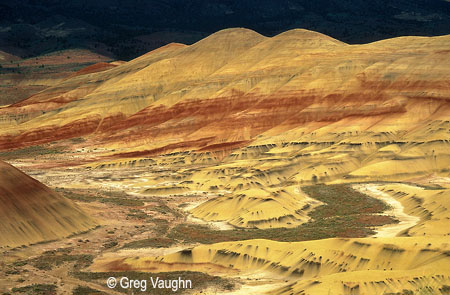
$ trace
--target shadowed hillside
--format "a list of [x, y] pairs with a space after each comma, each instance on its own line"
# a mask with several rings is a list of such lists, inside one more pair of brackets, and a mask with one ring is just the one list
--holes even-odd
[[211, 0], [168, 0], [130, 1], [124, 2], [107, 0], [93, 2], [73, 0], [63, 1], [27, 1], [1, 1], [0, 6], [0, 50], [24, 57], [34, 56], [57, 50], [81, 47], [124, 60], [129, 60], [157, 48], [172, 42], [191, 44], [212, 33], [222, 29], [233, 27], [247, 27], [267, 36], [273, 36], [290, 29], [299, 27], [321, 32], [352, 44], [363, 43], [405, 35], [435, 36], [450, 33], [450, 2], [443, 0], [417, 0], [413, 1], [391, 0], [375, 1], [353, 0], [338, 1], [322, 0], [257, 0], [235, 1]]
[[[45, 89], [63, 81], [68, 77], [87, 66], [110, 60], [110, 58], [94, 53], [90, 51], [76, 48], [78, 49], [63, 50], [29, 58], [22, 59], [18, 57], [10, 55], [0, 51], [0, 106], [16, 103], [29, 97]], [[109, 68], [114, 66], [108, 64]]]
[[62, 238], [74, 233], [85, 231], [94, 227], [96, 223], [72, 202], [59, 195], [44, 185], [10, 165], [0, 161], [0, 247], [8, 246], [12, 247]]

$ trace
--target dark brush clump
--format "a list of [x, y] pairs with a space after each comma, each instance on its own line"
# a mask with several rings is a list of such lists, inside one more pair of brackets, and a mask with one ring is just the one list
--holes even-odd
[[267, 239], [288, 242], [313, 240], [337, 237], [354, 238], [365, 237], [374, 233], [372, 227], [397, 222], [392, 217], [375, 215], [384, 211], [388, 208], [384, 203], [352, 189], [349, 185], [344, 184], [340, 185], [327, 185], [319, 184], [317, 185], [303, 187], [302, 190], [312, 197], [325, 203], [309, 213], [311, 221], [294, 228], [252, 229], [215, 230], [203, 225], [187, 224], [180, 224], [174, 227], [168, 235], [169, 238], [189, 243], [197, 243], [209, 244], [218, 242], [243, 240], [250, 239]]
[[23, 294], [44, 295], [56, 295], [56, 287], [55, 285], [45, 284], [32, 284], [34, 285], [30, 285], [22, 287], [12, 288], [13, 295], [14, 294]]

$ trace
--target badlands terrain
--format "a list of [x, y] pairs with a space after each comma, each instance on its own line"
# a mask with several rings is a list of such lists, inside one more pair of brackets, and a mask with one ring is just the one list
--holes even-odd
[[[125, 63], [100, 60], [60, 79], [46, 79], [49, 84], [27, 98], [0, 106], [0, 213], [1, 248], [0, 293], [9, 294], [129, 294], [141, 291], [106, 287], [108, 277], [142, 279], [151, 276], [172, 279], [180, 277], [192, 280], [193, 290], [177, 290], [178, 294], [450, 294], [450, 79], [450, 36], [428, 37], [402, 37], [354, 46], [315, 32], [297, 29], [269, 38], [244, 28], [221, 30], [192, 45], [170, 44]], [[170, 289], [154, 289], [149, 294], [173, 294]]]

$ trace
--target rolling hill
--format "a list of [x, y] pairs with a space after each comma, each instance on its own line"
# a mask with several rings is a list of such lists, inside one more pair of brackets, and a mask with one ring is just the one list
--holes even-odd
[[[149, 203], [128, 213], [127, 217], [143, 218], [164, 228], [159, 234], [172, 243], [174, 229], [189, 228], [190, 236], [177, 240], [186, 250], [168, 250], [161, 255], [142, 255], [149, 252], [119, 250], [99, 256], [91, 267], [92, 271], [198, 271], [228, 276], [275, 278], [282, 286], [272, 290], [273, 294], [377, 294], [448, 294], [450, 282], [448, 248], [450, 153], [450, 36], [428, 37], [400, 37], [366, 44], [350, 45], [320, 33], [301, 29], [291, 30], [269, 38], [247, 29], [235, 28], [219, 31], [191, 45], [172, 43], [125, 63], [99, 64], [85, 68], [22, 101], [0, 108], [0, 156], [17, 161], [29, 169], [41, 170], [47, 183], [74, 189], [117, 189]], [[275, 240], [279, 233], [306, 233], [294, 230], [303, 225], [321, 227], [322, 232], [333, 231], [333, 224], [312, 222], [331, 220], [333, 214], [313, 215], [328, 201], [307, 193], [308, 188], [320, 188], [338, 205], [356, 194], [353, 205], [362, 212], [342, 211], [339, 216], [351, 224], [384, 217], [366, 195], [379, 194], [394, 201], [397, 207], [412, 223], [388, 236], [367, 237], [367, 232], [341, 232], [323, 240], [319, 234], [308, 238], [296, 236]], [[225, 224], [232, 241], [218, 230], [195, 227], [189, 220], [199, 219], [207, 225]], [[227, 242], [187, 246], [190, 238], [196, 242], [208, 236]], [[165, 206], [159, 205], [157, 215], [148, 215], [151, 206], [167, 202]], [[332, 191], [331, 184], [341, 186]], [[259, 234], [267, 239], [254, 239]]]
[[[129, 62], [98, 72], [86, 70], [20, 102], [1, 109], [0, 150], [13, 149], [82, 137], [81, 146], [89, 151], [81, 161], [70, 162], [56, 155], [55, 161], [64, 166], [91, 162], [88, 167], [124, 166], [143, 158], [164, 155], [164, 162], [209, 163], [215, 165], [190, 172], [186, 179], [195, 181], [190, 189], [208, 189], [212, 187], [251, 199], [248, 189], [261, 189], [258, 197], [268, 199], [263, 208], [270, 208], [272, 188], [322, 181], [334, 181], [403, 180], [435, 173], [447, 176], [450, 157], [448, 146], [450, 105], [449, 56], [450, 37], [402, 37], [361, 45], [349, 45], [319, 33], [303, 30], [292, 30], [268, 39], [248, 29], [227, 29], [214, 34], [190, 46], [173, 44], [160, 48]], [[261, 214], [252, 224], [287, 215], [295, 223], [303, 218], [292, 213], [300, 207], [277, 210], [279, 216]], [[193, 213], [204, 218], [207, 213], [199, 207]], [[211, 219], [225, 219], [219, 214]], [[221, 204], [232, 211], [235, 207]], [[229, 221], [237, 216], [224, 218]], [[257, 206], [257, 202], [245, 202]]]
[[4, 162], [0, 161], [0, 198], [1, 202], [0, 211], [0, 247], [13, 247], [58, 239], [76, 233], [82, 232], [93, 228], [96, 224], [94, 220], [89, 217], [78, 207], [71, 201], [59, 195], [41, 183], [25, 174], [14, 167]]

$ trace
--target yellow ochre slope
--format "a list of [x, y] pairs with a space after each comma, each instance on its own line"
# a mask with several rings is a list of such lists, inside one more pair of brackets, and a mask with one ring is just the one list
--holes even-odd
[[[115, 169], [147, 166], [168, 171], [165, 175], [148, 173], [127, 185], [145, 195], [183, 196], [193, 192], [208, 193], [215, 196], [189, 210], [193, 216], [208, 222], [224, 222], [239, 228], [259, 229], [295, 227], [309, 220], [308, 212], [321, 204], [302, 193], [301, 186], [317, 183], [369, 183], [401, 204], [405, 214], [414, 216], [417, 222], [392, 237], [349, 239], [338, 238], [292, 243], [263, 240], [250, 240], [197, 246], [164, 256], [150, 257], [123, 254], [120, 258], [106, 255], [96, 260], [91, 268], [95, 271], [199, 271], [229, 276], [262, 276], [280, 279], [284, 286], [271, 290], [267, 294], [448, 294], [450, 290], [449, 230], [450, 120], [450, 36], [432, 37], [402, 37], [361, 45], [349, 45], [321, 34], [304, 30], [292, 30], [268, 39], [247, 29], [231, 29], [218, 32], [191, 46], [171, 45], [109, 70], [75, 78], [42, 93], [45, 103], [30, 102], [2, 109], [2, 119], [15, 121], [0, 136], [0, 148], [12, 148], [6, 143], [17, 138], [17, 147], [45, 142], [39, 134], [48, 134], [48, 141], [81, 136], [96, 158], [82, 167], [92, 169]], [[67, 103], [56, 104], [53, 100], [61, 92], [74, 94]], [[21, 121], [14, 119], [13, 113], [22, 114]], [[46, 108], [46, 114], [39, 114], [39, 107]], [[415, 185], [418, 179], [429, 187]], [[434, 185], [431, 179], [440, 179], [440, 185]]]
[[[269, 38], [247, 29], [237, 28], [220, 31], [192, 45], [170, 44], [128, 62], [102, 71], [73, 76], [23, 101], [0, 109], [0, 149], [5, 150], [81, 137], [87, 154], [83, 161], [90, 168], [115, 167], [147, 163], [150, 156], [156, 165], [169, 166], [183, 175], [181, 180], [170, 180], [176, 188], [160, 187], [161, 178], [148, 178], [146, 194], [193, 190], [214, 191], [221, 194], [220, 199], [212, 199], [192, 210], [194, 216], [211, 221], [225, 221], [238, 227], [290, 227], [306, 221], [305, 214], [298, 210], [311, 203], [295, 191], [296, 186], [318, 182], [402, 181], [428, 175], [449, 176], [450, 156], [448, 139], [450, 134], [450, 36], [430, 37], [402, 37], [361, 45], [349, 45], [319, 33], [297, 29]], [[181, 164], [203, 165], [201, 169], [185, 171]], [[63, 153], [60, 165], [76, 165], [81, 161], [68, 162]]]

